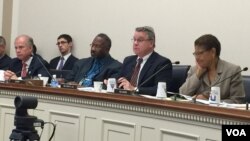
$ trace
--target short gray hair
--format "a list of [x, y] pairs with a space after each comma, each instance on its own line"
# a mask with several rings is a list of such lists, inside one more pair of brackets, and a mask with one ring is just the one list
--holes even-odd
[[25, 38], [27, 43], [30, 47], [32, 47], [33, 50], [34, 43], [33, 38], [27, 35], [19, 35], [16, 39], [16, 40], [20, 38]]
[[135, 30], [138, 32], [143, 32], [147, 33], [149, 39], [153, 41], [154, 48], [155, 46], [155, 33], [153, 28], [149, 26], [143, 26], [141, 27], [137, 27]]

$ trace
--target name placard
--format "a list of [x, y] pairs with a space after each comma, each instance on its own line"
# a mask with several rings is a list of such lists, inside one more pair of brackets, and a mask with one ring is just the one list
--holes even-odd
[[77, 89], [77, 86], [79, 85], [75, 85], [64, 83], [62, 83], [61, 86], [61, 88], [72, 89]]
[[134, 95], [134, 91], [121, 89], [115, 89], [114, 92], [115, 93], [127, 95]]

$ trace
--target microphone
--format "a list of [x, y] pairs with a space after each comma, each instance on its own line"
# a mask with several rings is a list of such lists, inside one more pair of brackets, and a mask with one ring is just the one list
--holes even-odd
[[[221, 83], [230, 78], [231, 78], [240, 73], [243, 71], [247, 71], [248, 69], [248, 67], [244, 67], [244, 68], [237, 72], [233, 74], [228, 77], [227, 77], [220, 81], [216, 83], [209, 87], [210, 88], [216, 85]], [[196, 94], [194, 98], [193, 97], [193, 102], [196, 103], [196, 101], [197, 97], [201, 94]], [[206, 89], [205, 88], [205, 90], [206, 90]]]
[[171, 64], [180, 64], [180, 61], [174, 61], [176, 62], [169, 63], [160, 68], [159, 70], [154, 73], [139, 85], [138, 86], [135, 90], [135, 93], [138, 93], [139, 88], [151, 79], [160, 72]]
[[52, 80], [54, 78], [52, 76], [48, 70], [39, 57], [40, 56], [35, 55], [35, 56], [38, 60], [47, 73]]

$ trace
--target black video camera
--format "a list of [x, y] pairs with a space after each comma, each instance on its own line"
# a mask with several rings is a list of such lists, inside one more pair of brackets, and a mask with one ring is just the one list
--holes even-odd
[[10, 139], [15, 141], [16, 140], [25, 141], [28, 139], [31, 141], [40, 140], [40, 138], [38, 135], [36, 129], [35, 131], [35, 127], [43, 127], [44, 125], [44, 121], [39, 119], [38, 120], [36, 116], [31, 116], [29, 115], [27, 110], [30, 109], [34, 109], [37, 107], [38, 101], [36, 97], [26, 96], [17, 96], [14, 101], [14, 102], [16, 109], [15, 115], [14, 124], [16, 127], [17, 128], [12, 130], [12, 134], [10, 135]]

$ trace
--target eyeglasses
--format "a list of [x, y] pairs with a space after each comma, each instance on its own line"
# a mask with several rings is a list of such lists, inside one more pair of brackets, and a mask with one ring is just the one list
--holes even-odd
[[68, 43], [67, 41], [60, 41], [62, 42], [57, 42], [56, 45], [58, 45]]
[[208, 51], [209, 50], [204, 50], [202, 51], [195, 52], [192, 54], [196, 57], [201, 55]]
[[95, 44], [90, 44], [90, 47], [101, 48], [102, 46], [103, 45]]
[[131, 40], [133, 43], [136, 42], [140, 43], [145, 41], [149, 41], [153, 39], [131, 39]]

